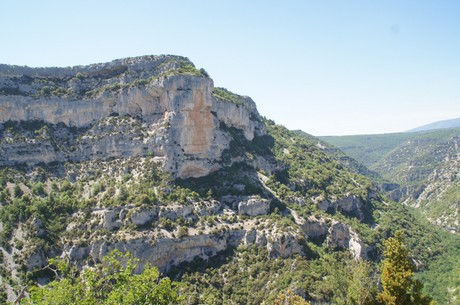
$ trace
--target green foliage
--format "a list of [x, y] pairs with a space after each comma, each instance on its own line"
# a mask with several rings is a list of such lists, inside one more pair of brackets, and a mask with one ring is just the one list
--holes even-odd
[[[386, 181], [399, 184], [399, 188], [394, 191], [389, 189], [396, 199], [409, 205], [417, 205], [424, 213], [427, 218], [432, 220], [448, 230], [458, 230], [457, 219], [454, 215], [458, 215], [454, 211], [458, 209], [460, 180], [454, 178], [457, 171], [456, 161], [458, 152], [458, 136], [460, 129], [455, 128], [413, 133], [404, 133], [376, 135], [333, 137], [323, 137], [322, 139], [337, 146], [345, 152], [381, 175]], [[425, 189], [431, 189], [427, 200], [419, 200], [419, 195]], [[445, 179], [450, 173], [451, 179]]]
[[[272, 305], [310, 305], [310, 303], [306, 301], [302, 298], [299, 296], [294, 294], [294, 292], [290, 289], [288, 289], [286, 293], [283, 292], [279, 294], [276, 298], [271, 304]], [[266, 304], [262, 303], [262, 305]]]
[[145, 304], [152, 304], [165, 305], [178, 304], [181, 298], [178, 293], [178, 284], [173, 282], [168, 278], [160, 278], [158, 270], [154, 267], [146, 266], [142, 274], [136, 274], [137, 261], [129, 253], [123, 254], [115, 249], [103, 258], [103, 263], [94, 268], [87, 268], [79, 274], [74, 270], [69, 271], [69, 267], [61, 262], [57, 261], [58, 271], [62, 274], [60, 278], [43, 287], [34, 287], [30, 289], [30, 297], [23, 300], [21, 304], [49, 305], [70, 304], [134, 304], [138, 305]]
[[36, 97], [45, 96], [60, 96], [68, 95], [72, 94], [72, 89], [53, 85], [54, 86], [43, 86], [35, 95]]
[[14, 188], [13, 189], [13, 193], [15, 198], [20, 198], [23, 194], [23, 192], [19, 185], [20, 184], [15, 184]]
[[377, 291], [377, 284], [376, 271], [374, 266], [368, 262], [362, 261], [357, 261], [345, 253], [338, 252], [331, 254], [325, 254], [320, 258], [311, 263], [311, 266], [309, 271], [310, 275], [307, 281], [309, 282], [309, 291], [312, 298], [319, 301], [326, 302], [332, 302], [335, 304], [373, 304]]
[[80, 72], [78, 72], [75, 76], [75, 78], [79, 80], [82, 80], [86, 77]]
[[[225, 253], [206, 261], [198, 260], [194, 263], [182, 265], [174, 271], [182, 274], [181, 282], [184, 282], [183, 291], [184, 295], [190, 296], [190, 304], [260, 304], [264, 301], [270, 301], [277, 295], [279, 291], [287, 289], [293, 283], [297, 289], [307, 276], [308, 263], [303, 257], [287, 258], [270, 258], [266, 249], [258, 247], [240, 247], [234, 252], [230, 249]], [[275, 269], [278, 276], [272, 276]]]
[[388, 239], [385, 243], [385, 249], [384, 251], [385, 259], [382, 263], [381, 270], [381, 280], [383, 291], [378, 296], [378, 300], [387, 305], [413, 304], [418, 305], [431, 304], [431, 298], [422, 294], [421, 290], [423, 286], [420, 281], [413, 279], [415, 267], [410, 258], [409, 251], [402, 241], [402, 231], [397, 231], [394, 237]]
[[[447, 253], [442, 255], [432, 262], [431, 262], [428, 270], [422, 273], [416, 274], [417, 279], [424, 283], [424, 290], [436, 300], [440, 304], [451, 304], [460, 305], [460, 255], [450, 255]], [[460, 247], [460, 244], [457, 240], [457, 246]]]
[[210, 77], [208, 73], [204, 68], [200, 68], [199, 70], [202, 76], [206, 77]]
[[244, 105], [244, 98], [241, 96], [231, 92], [228, 90], [224, 88], [214, 87], [212, 91], [212, 93], [215, 97], [234, 103], [238, 105]]
[[286, 170], [277, 173], [269, 180], [268, 185], [279, 194], [282, 199], [287, 199], [290, 197], [312, 198], [311, 197], [321, 196], [325, 199], [335, 196], [340, 198], [345, 194], [351, 194], [359, 196], [365, 201], [367, 201], [368, 191], [372, 186], [372, 182], [363, 176], [347, 170], [333, 158], [325, 152], [320, 149], [306, 138], [288, 130], [284, 127], [266, 120], [267, 131], [275, 139], [273, 150], [275, 157], [285, 165]]
[[[444, 185], [438, 190], [439, 194], [436, 198], [427, 200], [420, 201], [420, 207], [426, 217], [430, 219], [439, 220], [438, 224], [449, 231], [453, 230], [460, 233], [460, 225], [458, 221], [460, 209], [460, 179], [457, 179], [453, 181], [449, 181], [450, 185]], [[443, 172], [443, 169], [439, 170]]]
[[43, 196], [47, 195], [45, 193], [44, 184], [42, 182], [38, 182], [33, 185], [32, 190], [33, 195], [39, 196]]
[[180, 60], [174, 59], [170, 61], [176, 63], [168, 70], [161, 72], [163, 73], [153, 75], [146, 78], [139, 78], [127, 83], [113, 83], [109, 84], [89, 90], [84, 93], [86, 97], [90, 98], [94, 98], [99, 96], [107, 92], [109, 93], [120, 92], [118, 91], [134, 87], [144, 86], [157, 80], [163, 77], [167, 77], [177, 75], [190, 75], [202, 77], [209, 77], [208, 73], [203, 69], [196, 69], [192, 62], [182, 59]]
[[381, 240], [389, 236], [393, 236], [400, 229], [404, 234], [404, 239], [405, 243], [411, 252], [411, 257], [418, 263], [417, 272], [414, 277], [421, 280], [424, 284], [424, 292], [429, 294], [438, 304], [446, 304], [455, 299], [455, 295], [459, 292], [454, 288], [458, 286], [460, 277], [458, 272], [460, 265], [459, 259], [460, 255], [460, 237], [445, 231], [427, 221], [419, 211], [394, 203], [390, 203], [376, 211], [376, 220], [380, 225], [374, 233], [376, 240]]
[[[178, 269], [183, 275], [181, 280], [184, 284], [184, 293], [190, 300], [188, 304], [260, 304], [265, 301], [265, 304], [278, 304], [281, 295], [286, 296], [286, 291], [290, 290], [302, 292], [308, 300], [338, 304], [371, 304], [377, 292], [377, 281], [374, 267], [369, 263], [355, 260], [345, 253], [327, 254], [311, 260], [307, 260], [303, 257], [279, 258], [270, 257], [266, 249], [254, 246], [248, 247], [239, 246], [234, 252], [230, 251], [212, 259], [207, 262], [198, 261], [194, 264], [185, 264]], [[288, 293], [288, 297], [291, 301], [302, 302], [301, 298]]]
[[322, 140], [340, 149], [348, 155], [370, 168], [396, 147], [414, 136], [414, 133], [392, 133], [394, 134], [371, 135], [332, 136], [328, 136], [318, 137]]
[[[203, 177], [197, 178], [191, 178], [183, 180], [178, 179], [176, 182], [180, 188], [188, 190], [189, 194], [194, 192], [204, 198], [208, 199], [217, 198], [223, 195], [258, 195], [263, 194], [263, 188], [260, 183], [256, 178], [256, 171], [245, 163], [239, 162], [241, 163], [235, 163], [231, 166], [227, 167]], [[235, 188], [235, 185], [243, 185], [245, 189], [239, 189]]]
[[[457, 292], [446, 293], [458, 286], [458, 246], [458, 239], [448, 239], [414, 216], [413, 211], [403, 206], [369, 199], [372, 182], [357, 171], [353, 172], [313, 138], [295, 133], [266, 120], [268, 135], [257, 136], [249, 142], [240, 130], [223, 125], [219, 127], [233, 138], [230, 147], [223, 154], [222, 169], [205, 177], [175, 181], [158, 166], [148, 162], [149, 156], [142, 160], [142, 170], [132, 164], [139, 160], [117, 159], [110, 163], [99, 161], [90, 164], [91, 169], [82, 169], [87, 163], [65, 164], [66, 172], [75, 173], [76, 183], [56, 176], [59, 172], [49, 168], [43, 171], [2, 171], [0, 178], [0, 217], [3, 227], [0, 237], [3, 246], [21, 247], [26, 250], [36, 247], [47, 255], [61, 249], [63, 242], [72, 242], [83, 247], [97, 239], [109, 243], [116, 241], [125, 242], [122, 236], [132, 233], [140, 236], [152, 228], [162, 233], [161, 228], [176, 233], [175, 237], [180, 238], [192, 234], [204, 234], [205, 226], [216, 226], [211, 229], [212, 238], [224, 238], [217, 230], [244, 230], [242, 222], [256, 224], [259, 230], [269, 229], [276, 224], [278, 229], [296, 232], [300, 230], [288, 208], [305, 218], [315, 214], [347, 224], [369, 245], [371, 259], [377, 262], [381, 257], [380, 248], [382, 241], [402, 227], [414, 258], [419, 264], [418, 278], [428, 282], [427, 288], [441, 302], [453, 301]], [[265, 248], [241, 247], [234, 252], [221, 253], [207, 262], [199, 261], [197, 265], [188, 264], [175, 275], [186, 284], [182, 289], [188, 304], [258, 304], [278, 300], [281, 293], [292, 289], [313, 303], [354, 304], [370, 304], [377, 293], [376, 269], [372, 263], [356, 261], [344, 253], [332, 253], [322, 238], [317, 241], [299, 234], [298, 240], [304, 247], [305, 257], [276, 258]], [[248, 216], [222, 215], [202, 216], [197, 212], [189, 218], [172, 221], [164, 217], [136, 226], [128, 223], [134, 208], [139, 211], [164, 209], [169, 204], [199, 207], [226, 195], [246, 196], [255, 194], [272, 200], [271, 214], [252, 219]], [[99, 300], [100, 304], [135, 302], [130, 290], [117, 289], [115, 283], [124, 281], [100, 266], [81, 273], [61, 265], [59, 279], [44, 290], [38, 289], [36, 296], [44, 296], [53, 291], [56, 304], [74, 298], [101, 297], [102, 293], [87, 296], [87, 290], [115, 291], [112, 298], [105, 294], [106, 301]], [[318, 209], [315, 203], [324, 199], [337, 199], [350, 194], [358, 196], [364, 205], [363, 209], [367, 217], [365, 222], [353, 215], [340, 214], [340, 210], [326, 212]], [[93, 229], [99, 225], [92, 213], [103, 207], [116, 207], [131, 209], [126, 215], [122, 208], [116, 217], [123, 218], [120, 230]], [[19, 126], [22, 132], [30, 132], [45, 137], [53, 134], [55, 128], [40, 121], [4, 127], [14, 129]], [[11, 241], [11, 233], [21, 226], [31, 238], [24, 243]], [[217, 89], [215, 96], [237, 103], [245, 101], [242, 97]], [[147, 85], [152, 79], [143, 79], [124, 85], [114, 85], [103, 90], [123, 90], [133, 85]], [[177, 63], [172, 74], [197, 74], [196, 69], [185, 63], [180, 72]], [[74, 230], [65, 230], [71, 219], [77, 223]], [[100, 275], [108, 276], [112, 281], [96, 280]], [[44, 224], [38, 229], [34, 228], [36, 218]], [[148, 276], [159, 281], [158, 275], [153, 271]], [[15, 190], [10, 194], [11, 182], [19, 188]], [[440, 274], [444, 275], [441, 281], [435, 281]], [[138, 287], [134, 279], [129, 286]], [[262, 169], [254, 168], [254, 164], [261, 164]], [[128, 272], [126, 278], [134, 276]]]
[[177, 69], [178, 74], [188, 74], [197, 75], [201, 75], [201, 71], [196, 69], [194, 65], [191, 63], [184, 62], [184, 64], [183, 62], [178, 70]]

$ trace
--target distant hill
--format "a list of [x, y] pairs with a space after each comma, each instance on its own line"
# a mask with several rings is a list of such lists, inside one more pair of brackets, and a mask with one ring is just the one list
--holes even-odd
[[392, 133], [388, 134], [366, 135], [329, 136], [323, 136], [318, 138], [338, 148], [348, 155], [369, 168], [370, 168], [374, 165], [387, 154], [399, 145], [415, 135], [411, 133]]
[[444, 120], [435, 122], [415, 128], [407, 131], [408, 132], [416, 132], [425, 131], [436, 130], [441, 129], [456, 128], [460, 127], [460, 118], [455, 118], [457, 119]]
[[431, 221], [451, 231], [460, 232], [459, 216], [460, 212], [460, 183], [459, 157], [460, 153], [460, 128], [452, 128], [427, 131], [372, 135], [339, 136], [319, 137], [324, 141], [337, 147], [352, 158], [362, 163], [369, 169], [378, 173], [385, 180], [382, 185], [392, 199], [422, 209]]

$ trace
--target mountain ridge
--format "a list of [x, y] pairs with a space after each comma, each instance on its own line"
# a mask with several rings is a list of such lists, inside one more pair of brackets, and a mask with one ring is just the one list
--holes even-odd
[[460, 118], [456, 118], [454, 119], [453, 119], [438, 121], [424, 125], [411, 129], [405, 132], [415, 132], [428, 131], [442, 129], [459, 128], [460, 126]]

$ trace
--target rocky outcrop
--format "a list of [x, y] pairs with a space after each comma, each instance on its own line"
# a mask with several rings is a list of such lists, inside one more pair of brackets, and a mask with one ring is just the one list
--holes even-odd
[[314, 216], [311, 216], [305, 220], [301, 225], [301, 227], [304, 233], [309, 237], [314, 239], [316, 238], [320, 238], [325, 237], [328, 233], [328, 229], [329, 229], [325, 219], [321, 217], [318, 218]]
[[[291, 230], [285, 230], [275, 222], [264, 229], [258, 229], [257, 225], [251, 219], [241, 222], [241, 226], [233, 226], [225, 230], [220, 230], [218, 224], [213, 227], [207, 228], [206, 232], [193, 231], [189, 236], [175, 237], [166, 231], [153, 228], [130, 235], [126, 235], [123, 230], [117, 230], [117, 225], [121, 223], [129, 226], [129, 221], [138, 220], [141, 225], [146, 221], [150, 221], [150, 217], [156, 217], [155, 211], [146, 209], [142, 210], [133, 207], [129, 212], [126, 208], [118, 208], [94, 212], [92, 217], [97, 219], [101, 213], [105, 222], [109, 218], [109, 223], [97, 221], [99, 228], [113, 228], [113, 238], [101, 238], [96, 235], [83, 244], [76, 242], [67, 242], [62, 255], [70, 257], [73, 261], [82, 262], [89, 258], [98, 261], [114, 248], [124, 252], [128, 251], [141, 260], [141, 269], [144, 263], [154, 264], [162, 271], [168, 271], [171, 267], [184, 262], [190, 262], [196, 258], [207, 259], [231, 247], [235, 247], [241, 244], [265, 247], [271, 257], [291, 257], [295, 255], [304, 255], [303, 244], [302, 240], [320, 238], [325, 238], [328, 247], [332, 249], [348, 249], [356, 259], [367, 258], [367, 249], [360, 237], [348, 225], [332, 220], [332, 222], [320, 217], [311, 216], [301, 224], [302, 231]], [[66, 230], [86, 230], [82, 227], [73, 224]], [[94, 225], [94, 221], [86, 221], [85, 224], [97, 229]], [[131, 215], [121, 220], [120, 215]], [[178, 211], [173, 206], [169, 211]], [[108, 216], [119, 215], [113, 218]], [[163, 214], [164, 217], [172, 215]]]
[[[110, 63], [81, 67], [53, 69], [0, 66], [0, 130], [2, 137], [0, 144], [0, 165], [12, 165], [18, 163], [30, 164], [101, 159], [121, 157], [144, 156], [150, 153], [164, 158], [164, 169], [181, 178], [204, 176], [219, 169], [222, 152], [228, 147], [233, 137], [227, 132], [219, 128], [221, 124], [241, 130], [248, 141], [265, 133], [265, 128], [259, 117], [255, 104], [250, 98], [242, 98], [239, 104], [213, 96], [213, 80], [198, 73], [180, 71], [184, 63], [192, 65], [186, 58], [170, 56], [151, 56], [118, 60]], [[8, 128], [8, 122], [37, 122], [41, 127], [46, 126], [53, 134], [36, 135], [37, 130], [22, 134], [13, 134]]]
[[358, 234], [351, 230], [350, 226], [336, 221], [333, 221], [328, 231], [327, 246], [332, 249], [349, 249], [353, 256], [357, 259], [363, 258], [367, 258], [367, 251], [364, 243], [361, 239]]
[[178, 219], [178, 218], [187, 219], [192, 218], [194, 217], [192, 208], [188, 206], [178, 205], [168, 205], [170, 206], [162, 207], [159, 214], [160, 219], [161, 218], [165, 218], [174, 221]]
[[338, 211], [342, 212], [351, 216], [354, 216], [360, 219], [364, 219], [364, 215], [363, 208], [364, 205], [362, 199], [356, 195], [346, 194], [343, 198], [332, 200], [327, 199], [319, 201], [317, 204], [318, 208], [324, 211], [330, 211], [328, 212]]
[[238, 213], [241, 215], [255, 216], [260, 215], [264, 215], [268, 214], [270, 207], [270, 200], [261, 198], [256, 196], [253, 196], [239, 202], [238, 205]]
[[258, 231], [253, 228], [249, 229], [239, 229], [210, 234], [202, 234], [177, 238], [157, 238], [152, 235], [131, 238], [123, 242], [119, 240], [112, 242], [101, 240], [97, 240], [86, 246], [76, 245], [70, 245], [65, 247], [63, 256], [67, 256], [74, 261], [82, 261], [89, 258], [95, 261], [99, 261], [109, 252], [115, 248], [123, 252], [129, 251], [136, 257], [140, 259], [140, 267], [142, 270], [144, 263], [150, 263], [156, 266], [162, 271], [167, 271], [173, 266], [177, 265], [183, 262], [190, 262], [196, 258], [207, 259], [230, 247], [234, 247], [241, 243], [248, 245], [257, 244], [255, 245], [266, 247], [272, 257], [290, 257], [295, 254], [302, 254], [303, 250], [295, 235], [277, 230], [269, 231]]
[[297, 254], [302, 254], [303, 252], [302, 247], [299, 243], [297, 237], [291, 234], [285, 233], [274, 233], [271, 237], [270, 241], [267, 246], [267, 250], [268, 250], [271, 257], [291, 257]]
[[155, 208], [145, 209], [135, 209], [131, 212], [130, 219], [130, 220], [134, 225], [139, 226], [143, 226], [148, 224], [152, 222], [158, 215], [158, 209], [154, 207]]

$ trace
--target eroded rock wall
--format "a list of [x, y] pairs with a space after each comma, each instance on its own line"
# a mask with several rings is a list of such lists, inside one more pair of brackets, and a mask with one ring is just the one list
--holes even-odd
[[[160, 74], [165, 64], [171, 62], [164, 59], [146, 57], [133, 61], [128, 59], [110, 63], [84, 67], [43, 69], [0, 66], [0, 131], [2, 135], [0, 142], [0, 165], [10, 165], [18, 163], [34, 164], [41, 163], [90, 160], [105, 158], [141, 156], [151, 153], [164, 158], [164, 169], [181, 178], [204, 176], [221, 168], [219, 161], [222, 153], [232, 141], [231, 135], [220, 128], [221, 123], [242, 130], [247, 140], [251, 140], [257, 135], [266, 134], [253, 101], [246, 97], [241, 104], [213, 97], [213, 80], [202, 75], [184, 74], [178, 75]], [[3, 125], [9, 122], [42, 122], [60, 130], [61, 135], [67, 133], [66, 145], [55, 145], [53, 136], [41, 138], [10, 135]], [[113, 117], [125, 118], [130, 117], [137, 121], [136, 127], [123, 122], [115, 125]], [[53, 84], [46, 88], [39, 85], [41, 81]]]

